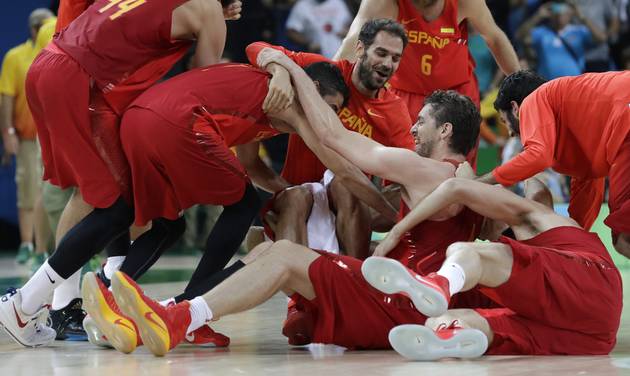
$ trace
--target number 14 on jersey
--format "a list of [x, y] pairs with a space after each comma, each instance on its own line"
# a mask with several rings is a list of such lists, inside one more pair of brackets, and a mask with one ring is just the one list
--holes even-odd
[[109, 4], [100, 9], [99, 8], [99, 13], [103, 13], [107, 11], [113, 7], [117, 5], [117, 11], [108, 17], [110, 20], [114, 20], [123, 14], [147, 2], [144, 0], [108, 0]]

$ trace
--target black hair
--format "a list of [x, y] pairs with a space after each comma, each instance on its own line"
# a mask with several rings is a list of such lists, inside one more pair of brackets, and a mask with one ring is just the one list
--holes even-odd
[[367, 50], [373, 43], [377, 35], [380, 31], [384, 31], [400, 38], [403, 43], [403, 48], [405, 48], [408, 42], [408, 40], [403, 26], [399, 23], [390, 19], [380, 18], [382, 19], [373, 19], [366, 22], [362, 27], [358, 36], [358, 40], [362, 42]]
[[347, 103], [350, 95], [350, 91], [346, 83], [345, 83], [343, 75], [340, 69], [335, 65], [331, 63], [322, 61], [310, 64], [304, 68], [305, 73], [314, 81], [319, 83], [318, 90], [321, 96], [330, 95], [334, 95], [338, 93], [342, 94], [344, 101], [343, 106]]
[[494, 104], [495, 109], [511, 112], [511, 102], [514, 101], [520, 106], [523, 100], [531, 93], [547, 81], [546, 79], [531, 70], [521, 70], [511, 74], [504, 79], [500, 85], [498, 94]]
[[455, 152], [466, 156], [473, 148], [476, 144], [479, 133], [481, 118], [479, 111], [476, 106], [469, 97], [460, 94], [452, 90], [436, 90], [425, 99], [424, 105], [432, 105], [431, 112], [431, 116], [435, 118], [437, 126], [447, 123], [451, 123], [453, 131], [449, 145], [450, 149]]

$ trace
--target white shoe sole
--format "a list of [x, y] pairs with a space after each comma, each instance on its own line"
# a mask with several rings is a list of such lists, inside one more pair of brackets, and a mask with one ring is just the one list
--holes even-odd
[[488, 340], [484, 333], [476, 329], [459, 329], [455, 335], [448, 339], [442, 339], [437, 336], [435, 332], [426, 326], [408, 324], [395, 327], [389, 333], [389, 341], [395, 351], [404, 357], [409, 359], [421, 361], [427, 361], [436, 360], [444, 358], [458, 358], [467, 359], [480, 357], [486, 352], [488, 345]]
[[448, 308], [448, 302], [444, 295], [437, 290], [416, 280], [400, 262], [389, 258], [381, 257], [370, 257], [363, 262], [361, 270], [364, 277], [371, 286], [386, 294], [393, 294], [400, 293], [410, 298], [418, 311], [428, 317], [436, 317], [445, 313]]
[[96, 346], [108, 348], [113, 348], [113, 346], [104, 338], [104, 334], [101, 332], [96, 323], [90, 316], [86, 316], [83, 322], [83, 327], [86, 332], [88, 337], [88, 341], [92, 344]]

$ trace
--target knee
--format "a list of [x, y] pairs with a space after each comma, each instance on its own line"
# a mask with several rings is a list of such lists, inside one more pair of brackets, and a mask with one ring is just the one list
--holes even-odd
[[451, 257], [461, 253], [465, 251], [468, 253], [473, 253], [471, 252], [470, 252], [471, 246], [470, 248], [470, 243], [464, 242], [455, 242], [448, 246], [446, 252], [446, 257]]
[[306, 217], [310, 212], [314, 201], [313, 196], [309, 189], [301, 186], [294, 186], [296, 187], [291, 187], [282, 192], [276, 199], [274, 203], [274, 212], [281, 214], [289, 214], [298, 215]]
[[177, 239], [183, 235], [186, 229], [186, 222], [183, 216], [175, 220], [170, 220], [163, 218], [155, 219], [153, 222], [153, 228], [157, 228], [159, 227], [163, 228], [166, 233], [168, 237]]
[[105, 214], [108, 218], [109, 223], [115, 228], [126, 229], [131, 226], [134, 220], [134, 212], [133, 208], [126, 203], [122, 198], [119, 198], [113, 205], [105, 209], [95, 209], [95, 211], [99, 211]]

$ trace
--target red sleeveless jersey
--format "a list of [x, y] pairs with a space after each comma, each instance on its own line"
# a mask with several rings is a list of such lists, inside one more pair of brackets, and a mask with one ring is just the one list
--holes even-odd
[[[100, 89], [107, 93], [119, 85], [129, 85], [125, 81], [133, 75], [131, 85], [134, 93], [138, 94], [163, 76], [191, 45], [190, 41], [171, 41], [172, 11], [187, 0], [165, 0], [161, 1], [143, 0], [97, 0], [66, 28], [53, 39], [57, 46], [77, 61], [82, 68], [92, 77]], [[126, 97], [133, 99], [133, 94]]]
[[457, 24], [458, 0], [446, 0], [442, 14], [436, 19], [430, 22], [426, 21], [413, 5], [411, 0], [398, 0], [399, 11], [397, 21], [403, 25], [409, 40], [402, 57], [398, 70], [389, 82], [395, 89], [426, 95], [438, 89], [444, 90], [454, 88], [469, 81], [473, 78], [474, 63], [467, 46], [468, 38], [467, 21]]
[[[467, 242], [474, 241], [480, 233], [484, 218], [466, 207], [455, 216], [443, 221], [436, 221], [426, 220], [416, 226], [404, 235], [395, 249], [386, 256], [397, 260], [418, 273], [425, 274], [437, 271], [445, 260], [447, 247], [456, 242]], [[399, 215], [400, 220], [410, 211], [406, 204], [402, 200]]]
[[[410, 132], [413, 123], [402, 100], [391, 91], [384, 88], [379, 91], [377, 98], [370, 98], [361, 93], [354, 85], [352, 81], [352, 72], [355, 65], [346, 60], [331, 61], [318, 54], [295, 52], [276, 46], [261, 42], [257, 42], [249, 46], [247, 50], [249, 61], [255, 64], [259, 52], [267, 46], [281, 51], [303, 68], [315, 62], [327, 61], [337, 66], [341, 71], [345, 82], [350, 89], [350, 97], [347, 105], [340, 110], [338, 115], [342, 123], [347, 129], [357, 132], [386, 146], [399, 147], [414, 150], [415, 144]], [[326, 168], [298, 135], [290, 135], [286, 161], [281, 175], [291, 184], [299, 184], [318, 181], [322, 178]]]
[[198, 68], [176, 76], [149, 89], [136, 99], [129, 107], [140, 107], [150, 110], [169, 122], [176, 126], [198, 129], [203, 133], [203, 127], [211, 126], [221, 135], [228, 146], [240, 145], [272, 137], [280, 133], [271, 127], [268, 119], [262, 109], [262, 104], [267, 94], [269, 74], [250, 65], [229, 63], [213, 65], [205, 68]]

